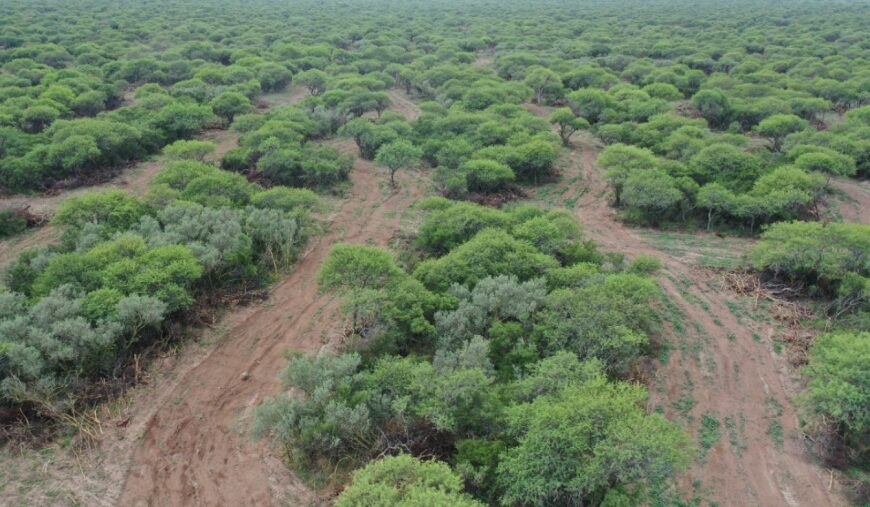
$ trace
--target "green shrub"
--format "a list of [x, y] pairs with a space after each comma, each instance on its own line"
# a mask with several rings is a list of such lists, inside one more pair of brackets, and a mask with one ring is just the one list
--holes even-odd
[[391, 507], [401, 505], [447, 505], [459, 507], [475, 507], [483, 505], [464, 493], [462, 480], [448, 465], [437, 461], [421, 461], [406, 454], [396, 456], [386, 457], [371, 463], [354, 473], [351, 483], [339, 496], [336, 501], [336, 507]]
[[491, 160], [473, 160], [465, 163], [464, 168], [466, 172], [467, 189], [472, 192], [480, 192], [485, 193], [498, 192], [503, 190], [516, 179], [513, 171], [510, 167]]
[[27, 219], [23, 215], [23, 214], [14, 209], [4, 209], [0, 211], [0, 239], [5, 239], [19, 234], [25, 231], [28, 225]]

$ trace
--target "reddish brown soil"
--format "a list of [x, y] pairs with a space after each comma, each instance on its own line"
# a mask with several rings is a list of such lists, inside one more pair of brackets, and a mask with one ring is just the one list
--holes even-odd
[[[718, 287], [716, 278], [687, 259], [658, 250], [639, 234], [642, 230], [628, 228], [621, 223], [609, 203], [610, 195], [607, 185], [595, 163], [600, 147], [593, 139], [578, 135], [561, 183], [550, 194], [557, 194], [566, 199], [578, 198], [573, 209], [589, 236], [607, 250], [624, 252], [628, 258], [643, 254], [658, 257], [663, 264], [660, 280], [665, 295], [682, 312], [680, 332], [668, 324], [664, 335], [673, 348], [666, 363], [658, 365], [655, 376], [650, 382], [650, 408], [662, 407], [667, 417], [679, 422], [697, 437], [703, 416], [707, 415], [720, 423], [721, 437], [680, 481], [684, 491], [692, 491], [694, 479], [701, 481], [700, 495], [723, 506], [847, 506], [835, 482], [830, 491], [831, 473], [815, 464], [805, 448], [793, 399], [800, 388], [798, 380], [784, 357], [775, 353], [771, 344], [777, 330], [768, 322], [754, 321], [747, 315], [736, 315], [732, 308], [739, 308], [748, 303]], [[773, 422], [781, 423], [783, 442], [778, 446], [770, 433]], [[529, 111], [546, 116], [548, 109], [528, 104]], [[693, 406], [680, 405], [680, 401], [692, 400]]]
[[258, 102], [264, 105], [266, 109], [270, 109], [278, 107], [294, 105], [298, 103], [309, 96], [309, 92], [306, 88], [301, 86], [292, 85], [284, 91], [266, 94], [259, 97]]
[[847, 198], [838, 201], [838, 207], [844, 222], [854, 223], [870, 224], [870, 182], [851, 179], [838, 179], [831, 181], [831, 186], [844, 194]]
[[120, 505], [266, 505], [278, 499], [290, 500], [293, 505], [313, 499], [313, 495], [277, 463], [267, 444], [250, 441], [246, 434], [254, 407], [266, 397], [276, 394], [279, 388], [277, 375], [287, 362], [282, 352], [289, 350], [316, 351], [337, 346], [344, 326], [335, 298], [318, 293], [315, 277], [331, 246], [338, 242], [362, 243], [385, 246], [399, 229], [402, 215], [424, 192], [419, 175], [408, 173], [400, 175], [400, 188], [395, 191], [384, 186], [386, 171], [358, 158], [351, 175], [353, 184], [349, 196], [332, 218], [329, 232], [317, 240], [288, 277], [275, 288], [270, 300], [236, 323], [222, 341], [202, 362], [187, 373], [148, 423], [120, 500]]
[[392, 89], [387, 92], [392, 102], [390, 110], [396, 111], [400, 113], [409, 121], [413, 121], [421, 114], [421, 110], [417, 104], [410, 100], [404, 90], [396, 89]]

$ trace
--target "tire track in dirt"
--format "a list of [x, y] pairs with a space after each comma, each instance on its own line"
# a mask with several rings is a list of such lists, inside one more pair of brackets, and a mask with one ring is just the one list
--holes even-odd
[[[694, 488], [693, 479], [701, 479], [701, 494], [722, 506], [805, 506], [822, 507], [847, 505], [840, 492], [829, 490], [830, 473], [812, 462], [802, 440], [793, 398], [799, 391], [799, 379], [783, 357], [772, 353], [772, 342], [775, 332], [773, 324], [752, 322], [747, 317], [736, 315], [732, 308], [741, 308], [739, 298], [720, 289], [711, 274], [679, 257], [657, 249], [637, 233], [641, 231], [624, 226], [609, 203], [610, 191], [595, 162], [601, 147], [585, 134], [574, 138], [578, 147], [570, 152], [570, 166], [565, 170], [561, 181], [552, 192], [576, 201], [572, 210], [584, 226], [587, 235], [606, 250], [624, 252], [629, 259], [638, 255], [654, 255], [663, 263], [659, 279], [663, 292], [681, 314], [686, 325], [681, 331], [671, 327], [664, 332], [674, 347], [668, 360], [658, 366], [650, 385], [650, 408], [661, 407], [668, 418], [679, 422], [699, 440], [699, 427], [705, 414], [720, 422], [721, 437], [680, 481], [682, 491], [688, 495]], [[782, 444], [776, 443], [770, 429], [775, 420], [781, 425]], [[526, 105], [531, 112], [547, 117], [547, 108]]]
[[402, 213], [424, 194], [423, 179], [412, 173], [400, 174], [401, 189], [394, 191], [382, 191], [385, 172], [370, 162], [358, 159], [351, 174], [352, 185], [350, 195], [332, 218], [328, 233], [316, 240], [288, 277], [275, 288], [270, 299], [237, 324], [201, 363], [187, 373], [147, 424], [119, 501], [119, 505], [266, 505], [281, 501], [296, 505], [315, 499], [315, 495], [291, 474], [264, 442], [251, 442], [247, 435], [254, 407], [266, 397], [276, 394], [279, 388], [276, 375], [287, 364], [283, 352], [289, 350], [316, 352], [323, 348], [333, 348], [340, 342], [343, 320], [338, 313], [338, 300], [318, 293], [315, 277], [331, 246], [338, 242], [361, 243], [385, 246], [400, 227]]

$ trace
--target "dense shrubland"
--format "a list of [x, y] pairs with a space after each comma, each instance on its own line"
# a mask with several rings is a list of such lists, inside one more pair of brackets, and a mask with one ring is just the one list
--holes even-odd
[[[657, 414], [648, 414], [641, 406], [647, 395], [642, 387], [627, 382], [633, 365], [651, 348], [649, 337], [657, 325], [652, 306], [659, 292], [655, 281], [643, 273], [656, 264], [640, 258], [636, 269], [622, 270], [606, 261], [568, 213], [523, 205], [499, 210], [434, 197], [420, 204], [427, 211], [409, 259], [420, 259], [411, 270], [402, 269], [388, 252], [368, 246], [337, 245], [324, 263], [318, 279], [323, 290], [339, 292], [355, 334], [344, 352], [294, 356], [280, 378], [291, 392], [268, 401], [257, 409], [256, 434], [275, 436], [295, 465], [314, 472], [376, 460], [355, 474], [352, 485], [337, 500], [342, 505], [376, 504], [383, 487], [393, 499], [408, 494], [403, 485], [414, 484], [414, 495], [457, 495], [462, 478], [468, 491], [482, 501], [512, 504], [576, 504], [608, 502], [643, 502], [666, 487], [674, 472], [687, 466], [691, 447], [681, 429]], [[418, 467], [432, 467], [450, 487], [415, 479]], [[438, 463], [419, 462], [406, 455], [435, 457], [453, 465], [455, 472]]]
[[0, 395], [3, 404], [21, 407], [54, 418], [90, 399], [99, 379], [123, 380], [131, 355], [145, 351], [174, 333], [172, 322], [190, 320], [190, 306], [216, 304], [221, 295], [256, 288], [293, 262], [313, 230], [310, 210], [317, 205], [317, 197], [306, 190], [277, 187], [265, 191], [236, 175], [199, 161], [173, 161], [154, 179], [149, 193], [143, 200], [119, 190], [85, 194], [64, 201], [52, 221], [66, 230], [61, 244], [26, 253], [6, 270], [5, 283], [10, 292], [0, 294]]
[[[595, 5], [557, 0], [467, 4], [460, 10], [448, 2], [383, 3], [164, 1], [155, 4], [84, 0], [74, 8], [55, 0], [0, 4], [0, 193], [25, 193], [93, 182], [162, 150], [167, 163], [143, 199], [113, 190], [66, 200], [52, 220], [65, 231], [61, 244], [26, 253], [7, 270], [0, 300], [0, 405], [54, 417], [90, 399], [100, 380], [125, 378], [130, 358], [177, 334], [177, 327], [224, 294], [261, 286], [293, 261], [311, 233], [320, 190], [342, 190], [354, 160], [336, 137], [351, 139], [362, 157], [395, 173], [424, 164], [442, 197], [419, 203], [426, 216], [397, 262], [386, 250], [336, 245], [317, 279], [323, 290], [340, 295], [354, 338], [338, 354], [294, 357], [280, 379], [289, 390], [258, 409], [257, 431], [274, 436], [294, 463], [312, 471], [361, 466], [337, 505], [659, 505], [669, 480], [690, 461], [686, 436], [673, 424], [644, 410], [645, 391], [629, 381], [656, 328], [656, 259], [639, 257], [626, 267], [586, 239], [571, 214], [526, 206], [482, 207], [465, 201], [504, 203], [527, 187], [557, 179], [561, 151], [587, 141], [606, 145], [597, 159], [622, 217], [637, 224], [711, 229], [761, 236], [748, 261], [764, 276], [794, 285], [822, 304], [834, 325], [810, 348], [804, 418], [810, 426], [833, 429], [858, 475], [867, 473], [868, 226], [822, 223], [833, 179], [870, 175], [870, 98], [866, 3], [634, 1]], [[239, 144], [210, 166], [214, 144], [192, 138], [206, 128], [229, 128], [239, 134]], [[27, 225], [15, 211], [1, 211], [0, 238], [21, 232]], [[397, 111], [406, 97], [419, 104], [420, 116], [412, 120]]]

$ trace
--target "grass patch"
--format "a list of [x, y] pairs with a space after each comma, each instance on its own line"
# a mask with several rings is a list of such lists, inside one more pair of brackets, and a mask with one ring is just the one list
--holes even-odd
[[697, 265], [714, 268], [733, 269], [739, 268], [743, 264], [742, 253], [751, 245], [752, 241], [742, 238], [721, 238], [717, 236], [708, 234], [691, 234], [679, 232], [659, 231], [640, 231], [639, 234], [649, 241], [655, 248], [675, 257], [684, 258], [691, 258]]
[[781, 422], [777, 419], [775, 419], [770, 422], [768, 430], [768, 435], [770, 435], [776, 447], [782, 447], [784, 443], [784, 439], [783, 428]]
[[745, 417], [741, 414], [739, 422], [731, 417], [726, 417], [724, 420], [724, 425], [728, 432], [729, 444], [739, 458], [747, 447], [745, 442], [742, 437], [745, 429]]
[[693, 396], [693, 390], [694, 386], [692, 381], [689, 377], [688, 373], [685, 373], [685, 382], [681, 388], [679, 397], [671, 405], [687, 420], [691, 422], [693, 418], [690, 413], [696, 404], [696, 401]]
[[775, 446], [780, 447], [784, 444], [784, 431], [780, 419], [783, 413], [783, 407], [776, 398], [771, 396], [767, 398], [766, 402], [769, 422], [767, 434], [772, 438]]
[[660, 362], [665, 365], [669, 362], [670, 355], [674, 348], [671, 342], [666, 340], [662, 344], [659, 350], [658, 358]]
[[702, 417], [701, 426], [699, 432], [699, 442], [701, 450], [701, 460], [705, 458], [707, 453], [712, 447], [716, 445], [721, 438], [722, 434], [721, 429], [721, 422], [709, 413], [705, 413]]

